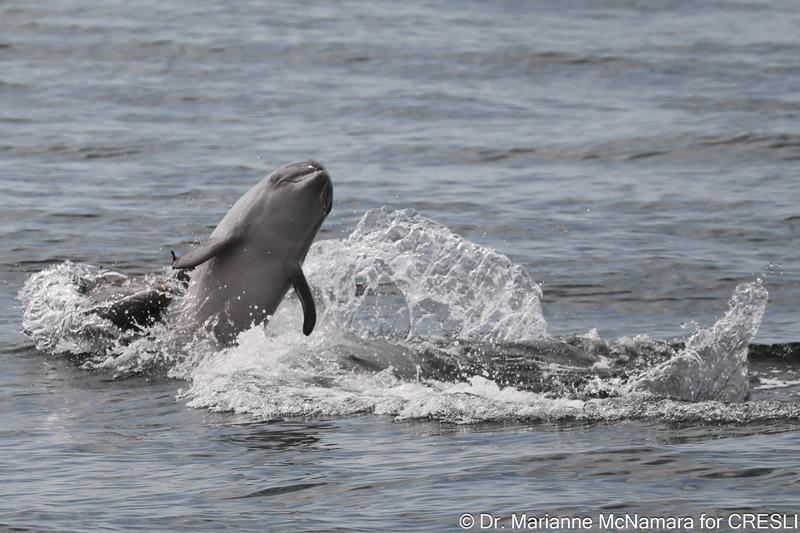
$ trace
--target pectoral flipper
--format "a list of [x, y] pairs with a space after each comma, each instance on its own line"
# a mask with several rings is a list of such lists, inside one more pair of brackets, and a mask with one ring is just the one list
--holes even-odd
[[175, 258], [172, 264], [172, 269], [182, 269], [193, 268], [211, 259], [233, 245], [238, 239], [234, 236], [230, 236], [223, 238], [212, 238], [198, 245], [185, 255], [179, 258]]
[[303, 332], [306, 336], [310, 335], [314, 328], [316, 320], [316, 311], [314, 302], [310, 287], [300, 266], [299, 264], [291, 273], [290, 277], [293, 287], [301, 303], [304, 315]]

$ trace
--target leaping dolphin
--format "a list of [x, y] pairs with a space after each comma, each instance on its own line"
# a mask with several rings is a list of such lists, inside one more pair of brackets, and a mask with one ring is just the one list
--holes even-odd
[[210, 317], [217, 317], [212, 326], [218, 341], [231, 344], [240, 332], [268, 320], [276, 310], [291, 286], [300, 299], [304, 314], [303, 333], [309, 336], [315, 327], [316, 311], [311, 291], [301, 267], [308, 251], [324, 220], [332, 209], [332, 184], [329, 174], [320, 163], [310, 160], [280, 167], [251, 189], [234, 204], [205, 242], [200, 244], [180, 258], [174, 257], [172, 267], [177, 270], [198, 267], [192, 274], [186, 297], [187, 307], [197, 325], [205, 324]]

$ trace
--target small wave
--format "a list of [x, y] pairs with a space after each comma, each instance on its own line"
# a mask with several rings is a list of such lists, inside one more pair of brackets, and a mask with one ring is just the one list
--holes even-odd
[[771, 156], [783, 159], [793, 159], [800, 156], [800, 136], [792, 134], [766, 134], [745, 133], [736, 135], [721, 135], [641, 138], [621, 139], [594, 147], [544, 147], [537, 150], [519, 148], [506, 151], [506, 158], [515, 157], [529, 153], [544, 159], [561, 159], [631, 161], [650, 159], [690, 160], [712, 156], [719, 157], [728, 157], [742, 154]]
[[708, 111], [724, 112], [783, 113], [795, 115], [800, 111], [800, 102], [795, 102], [782, 99], [768, 98], [728, 98], [695, 96], [686, 98], [676, 99], [674, 106], [682, 109], [686, 109], [693, 112]]
[[677, 136], [619, 138], [613, 141], [591, 145], [542, 145], [502, 147], [437, 145], [411, 143], [383, 146], [378, 149], [381, 157], [400, 160], [412, 155], [432, 165], [489, 163], [512, 160], [553, 161], [597, 161], [634, 162], [646, 160], [669, 160], [688, 161], [710, 158], [727, 158], [745, 156], [758, 156], [788, 160], [800, 159], [800, 135], [784, 133], [766, 134], [744, 133], [735, 135], [704, 135], [700, 136], [689, 134]]
[[140, 154], [147, 150], [142, 146], [86, 146], [82, 147], [78, 146], [59, 145], [41, 146], [18, 146], [6, 145], [0, 147], [0, 152], [16, 157], [28, 157], [55, 156], [73, 159], [83, 159], [87, 160], [115, 158], [120, 157], [128, 157]]
[[27, 85], [21, 83], [15, 82], [9, 82], [0, 80], [0, 91], [6, 91], [10, 92], [15, 91], [20, 91], [26, 89]]
[[240, 496], [234, 496], [230, 499], [262, 498], [281, 495], [305, 490], [328, 485], [328, 483], [318, 482], [316, 483], [301, 483], [285, 486], [271, 487], [259, 490]]
[[760, 390], [764, 390], [794, 387], [800, 385], [800, 379], [789, 380], [785, 380], [776, 378], [759, 378], [758, 385], [755, 387]]
[[47, 216], [51, 218], [64, 219], [84, 219], [99, 218], [101, 215], [97, 213], [89, 213], [84, 212], [80, 213], [48, 213]]
[[538, 70], [548, 67], [588, 67], [595, 66], [607, 68], [633, 68], [640, 65], [630, 59], [618, 56], [577, 54], [565, 51], [549, 50], [535, 50], [524, 48], [503, 48], [489, 51], [469, 51], [439, 55], [433, 57], [449, 65], [459, 65], [466, 68], [478, 66], [495, 70], [512, 69], [515, 75], [530, 70]]

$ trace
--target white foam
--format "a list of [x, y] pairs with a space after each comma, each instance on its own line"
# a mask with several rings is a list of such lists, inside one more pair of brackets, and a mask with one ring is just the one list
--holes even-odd
[[765, 390], [785, 388], [793, 387], [799, 385], [800, 385], [800, 380], [784, 380], [776, 378], [772, 378], [760, 377], [758, 384], [754, 388], [757, 390]]

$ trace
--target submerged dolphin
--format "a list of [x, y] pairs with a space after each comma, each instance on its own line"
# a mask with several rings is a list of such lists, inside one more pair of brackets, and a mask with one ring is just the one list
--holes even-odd
[[328, 173], [319, 162], [307, 161], [283, 166], [274, 171], [240, 198], [219, 223], [206, 242], [200, 244], [182, 257], [173, 259], [173, 269], [199, 268], [192, 273], [186, 301], [196, 325], [201, 325], [214, 316], [213, 330], [218, 340], [230, 344], [240, 332], [268, 320], [278, 307], [291, 285], [300, 299], [304, 314], [303, 333], [308, 336], [313, 330], [316, 319], [315, 303], [301, 266], [322, 223], [332, 209], [332, 184]]

